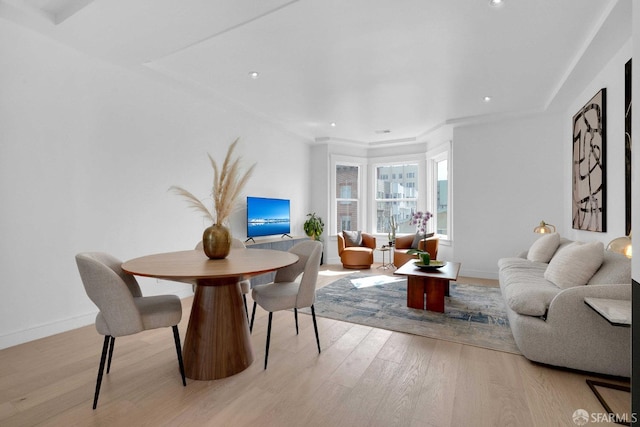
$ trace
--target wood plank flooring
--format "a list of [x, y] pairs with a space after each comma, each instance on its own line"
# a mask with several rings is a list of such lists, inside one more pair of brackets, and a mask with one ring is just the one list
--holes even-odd
[[[138, 425], [161, 426], [417, 426], [573, 426], [572, 413], [579, 408], [591, 413], [602, 413], [603, 409], [585, 382], [585, 378], [603, 378], [534, 364], [521, 356], [322, 318], [317, 318], [323, 352], [318, 355], [310, 316], [300, 314], [300, 334], [296, 337], [293, 314], [289, 312], [275, 312], [268, 370], [262, 370], [266, 332], [266, 312], [258, 308], [252, 339], [256, 360], [247, 370], [230, 378], [214, 381], [187, 381], [187, 387], [181, 386], [171, 329], [166, 328], [117, 339], [111, 373], [104, 378], [97, 410], [91, 410], [102, 339], [92, 325], [0, 351], [0, 426], [47, 426]], [[615, 410], [629, 413], [629, 394], [607, 390], [607, 396]], [[324, 285], [347, 273], [339, 266], [323, 266], [318, 286]], [[181, 338], [185, 334], [191, 302], [190, 298], [183, 300], [183, 320], [180, 325]], [[605, 380], [628, 385], [628, 381], [606, 378]], [[495, 286], [495, 281], [481, 281], [488, 286]], [[372, 272], [387, 274], [374, 266]]]

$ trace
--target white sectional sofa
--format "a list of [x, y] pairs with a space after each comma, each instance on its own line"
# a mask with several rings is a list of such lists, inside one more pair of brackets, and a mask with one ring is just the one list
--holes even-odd
[[561, 239], [556, 233], [539, 238], [528, 251], [516, 257], [500, 259], [498, 263], [500, 287], [507, 306], [507, 312], [511, 329], [517, 345], [524, 356], [533, 361], [556, 366], [616, 376], [629, 377], [631, 365], [631, 339], [630, 328], [612, 325], [583, 302], [585, 297], [631, 300], [631, 261], [624, 256], [605, 251], [602, 243], [592, 242], [588, 244]]

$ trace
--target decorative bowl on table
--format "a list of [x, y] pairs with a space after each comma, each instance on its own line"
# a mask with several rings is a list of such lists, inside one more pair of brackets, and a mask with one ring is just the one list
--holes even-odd
[[435, 269], [440, 268], [446, 265], [446, 261], [432, 260], [427, 264], [420, 262], [422, 261], [417, 261], [413, 264], [417, 267], [421, 269]]

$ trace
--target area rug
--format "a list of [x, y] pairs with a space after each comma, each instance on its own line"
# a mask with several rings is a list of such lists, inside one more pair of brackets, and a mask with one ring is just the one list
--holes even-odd
[[440, 313], [409, 308], [406, 305], [406, 279], [396, 276], [376, 276], [354, 273], [337, 280], [317, 290], [315, 309], [318, 316], [390, 330], [445, 340], [507, 352], [520, 354], [512, 335], [499, 288], [458, 283], [450, 283], [450, 297], [445, 297], [445, 313]]

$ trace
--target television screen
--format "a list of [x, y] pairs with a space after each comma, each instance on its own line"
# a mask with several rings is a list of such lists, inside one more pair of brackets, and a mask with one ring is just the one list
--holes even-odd
[[254, 197], [247, 197], [247, 237], [252, 237], [273, 235], [290, 233], [290, 200], [286, 199], [281, 199]]

